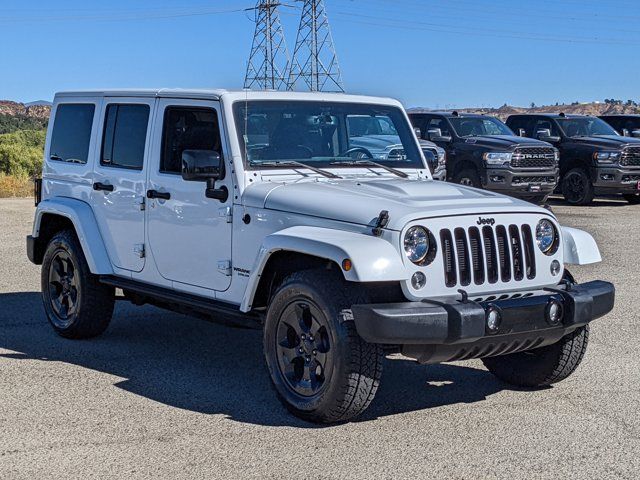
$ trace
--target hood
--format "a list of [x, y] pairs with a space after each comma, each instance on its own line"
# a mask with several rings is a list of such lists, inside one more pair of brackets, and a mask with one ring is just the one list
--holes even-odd
[[509, 151], [521, 146], [547, 147], [551, 147], [551, 144], [536, 139], [516, 136], [479, 136], [466, 138], [462, 141], [467, 144], [480, 146], [492, 149], [503, 149]]
[[360, 178], [356, 179], [328, 180], [311, 180], [293, 183], [282, 183], [260, 182], [249, 187], [244, 191], [243, 201], [244, 205], [323, 218], [357, 224], [374, 226], [381, 211], [388, 210], [390, 218], [387, 229], [400, 230], [410, 221], [423, 218], [473, 214], [483, 215], [516, 212], [549, 214], [547, 210], [524, 201], [479, 189], [430, 180], [377, 178], [366, 179]]
[[629, 145], [640, 146], [640, 139], [636, 138], [611, 135], [606, 136], [580, 137], [572, 137], [571, 141], [575, 143], [592, 146], [600, 148], [621, 149]]
[[369, 150], [379, 151], [383, 151], [388, 147], [396, 145], [402, 146], [400, 138], [396, 135], [368, 135], [366, 136], [349, 138], [351, 146], [358, 146], [366, 148]]

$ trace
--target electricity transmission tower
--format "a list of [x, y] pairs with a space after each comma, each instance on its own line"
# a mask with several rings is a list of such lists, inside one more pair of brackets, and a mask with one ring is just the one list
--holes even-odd
[[298, 33], [287, 84], [287, 90], [294, 90], [300, 82], [311, 91], [335, 91], [344, 92], [343, 82], [337, 56], [325, 7], [324, 0], [297, 0], [304, 1]]
[[263, 90], [271, 89], [276, 90], [286, 87], [287, 83], [286, 75], [290, 67], [290, 58], [286, 45], [285, 38], [277, 9], [282, 4], [275, 0], [259, 0], [254, 8], [250, 9], [255, 11], [255, 32], [245, 78], [244, 87], [248, 89], [255, 88]]

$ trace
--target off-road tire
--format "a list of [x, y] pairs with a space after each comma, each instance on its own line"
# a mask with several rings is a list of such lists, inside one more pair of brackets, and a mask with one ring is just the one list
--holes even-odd
[[509, 384], [520, 387], [536, 388], [545, 387], [563, 380], [573, 373], [581, 362], [585, 354], [588, 343], [589, 333], [589, 326], [586, 325], [565, 336], [557, 343], [537, 349], [502, 356], [488, 357], [482, 360], [487, 369], [501, 380]]
[[477, 171], [473, 168], [467, 168], [460, 171], [454, 175], [453, 179], [453, 183], [469, 186], [476, 188], [482, 188], [482, 184], [479, 176]]
[[[56, 234], [48, 244], [43, 260], [41, 278], [42, 295], [45, 312], [50, 323], [54, 329], [60, 336], [71, 339], [83, 339], [97, 336], [104, 332], [108, 326], [112, 317], [115, 301], [114, 288], [101, 284], [96, 276], [91, 273], [81, 246], [75, 232], [67, 229]], [[63, 258], [64, 263], [70, 261], [72, 265], [66, 265], [67, 269], [72, 269], [76, 291], [74, 311], [65, 317], [55, 310], [60, 306], [52, 299], [60, 289], [51, 285], [51, 275], [51, 271], [54, 267], [53, 262], [58, 262], [58, 258]], [[67, 312], [72, 312], [68, 307]]]
[[[367, 300], [355, 285], [348, 284], [339, 273], [323, 270], [309, 270], [295, 273], [285, 279], [272, 297], [267, 313], [264, 330], [264, 350], [267, 367], [275, 390], [280, 400], [290, 412], [302, 419], [317, 423], [330, 423], [347, 421], [361, 414], [371, 403], [378, 389], [384, 355], [381, 346], [365, 342], [357, 333], [350, 308], [354, 304], [363, 303]], [[280, 335], [278, 329], [293, 305], [312, 305], [314, 313], [326, 315], [323, 319], [327, 326], [325, 330], [333, 357], [331, 371], [327, 373], [319, 391], [308, 395], [300, 394], [285, 376], [280, 362], [284, 361], [278, 345]], [[302, 345], [299, 335], [295, 341]]]
[[571, 205], [580, 206], [588, 205], [592, 203], [595, 195], [591, 179], [587, 171], [583, 168], [578, 167], [569, 171], [563, 176], [562, 183], [562, 192], [566, 201]]
[[630, 204], [635, 205], [640, 204], [640, 194], [626, 194], [622, 196], [624, 197], [624, 199]]

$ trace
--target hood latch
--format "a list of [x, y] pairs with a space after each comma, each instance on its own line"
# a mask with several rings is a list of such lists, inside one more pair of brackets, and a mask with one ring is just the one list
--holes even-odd
[[372, 230], [373, 235], [377, 237], [381, 236], [384, 228], [388, 225], [389, 221], [389, 212], [385, 210], [380, 212], [376, 222], [376, 226]]

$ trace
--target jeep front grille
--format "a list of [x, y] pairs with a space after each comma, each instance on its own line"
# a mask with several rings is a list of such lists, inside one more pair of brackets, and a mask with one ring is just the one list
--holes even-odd
[[627, 147], [623, 150], [622, 155], [620, 162], [620, 165], [623, 166], [640, 167], [640, 147], [634, 147]]
[[556, 166], [555, 151], [553, 148], [547, 147], [518, 147], [515, 151], [512, 157], [511, 164], [513, 168], [553, 168]]
[[445, 281], [447, 287], [459, 286], [464, 287], [469, 286], [472, 282], [476, 285], [481, 285], [487, 283], [494, 284], [499, 282], [521, 281], [526, 278], [530, 280], [536, 277], [535, 250], [533, 234], [530, 225], [517, 226], [512, 224], [508, 226], [499, 225], [495, 227], [490, 226], [463, 228], [457, 228], [452, 231], [448, 229], [440, 230], [440, 241], [443, 258]]

